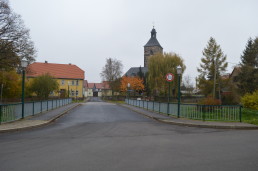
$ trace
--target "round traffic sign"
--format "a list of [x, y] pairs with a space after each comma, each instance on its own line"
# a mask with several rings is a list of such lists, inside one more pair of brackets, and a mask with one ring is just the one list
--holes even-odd
[[172, 73], [168, 73], [167, 75], [166, 73], [166, 79], [169, 83], [170, 82], [174, 80], [174, 75]]

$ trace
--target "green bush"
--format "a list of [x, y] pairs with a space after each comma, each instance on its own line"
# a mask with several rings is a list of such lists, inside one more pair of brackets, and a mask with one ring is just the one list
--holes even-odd
[[256, 110], [258, 110], [258, 90], [257, 90], [251, 94], [249, 93], [245, 94], [241, 99], [241, 101], [244, 107]]

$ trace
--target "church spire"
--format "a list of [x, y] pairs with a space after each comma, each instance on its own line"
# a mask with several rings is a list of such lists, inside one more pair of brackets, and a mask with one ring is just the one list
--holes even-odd
[[151, 46], [158, 46], [162, 48], [158, 41], [156, 37], [156, 33], [157, 33], [153, 25], [153, 28], [151, 32], [151, 37], [147, 43], [144, 47]]
[[157, 38], [156, 37], [156, 33], [157, 33], [153, 25], [153, 28], [151, 32], [151, 37]]
[[147, 67], [148, 65], [148, 61], [149, 57], [158, 53], [163, 53], [163, 49], [159, 43], [156, 37], [156, 33], [157, 33], [153, 25], [153, 28], [151, 32], [151, 37], [147, 43], [144, 47], [144, 67]]

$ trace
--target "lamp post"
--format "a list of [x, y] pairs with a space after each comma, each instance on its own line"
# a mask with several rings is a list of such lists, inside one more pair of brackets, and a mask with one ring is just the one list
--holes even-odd
[[24, 101], [25, 87], [25, 70], [28, 64], [28, 61], [27, 60], [23, 58], [21, 61], [22, 73], [22, 120], [24, 117]]
[[128, 83], [127, 86], [128, 97], [128, 101], [129, 103], [130, 93], [129, 95], [130, 91], [129, 93], [130, 85], [130, 83]]
[[182, 68], [183, 67], [179, 66], [175, 69], [177, 70], [178, 80], [178, 111], [177, 116], [179, 119], [180, 115], [180, 100], [181, 96], [180, 98], [181, 95], [180, 90], [181, 92], [180, 87], [180, 77], [182, 73]]

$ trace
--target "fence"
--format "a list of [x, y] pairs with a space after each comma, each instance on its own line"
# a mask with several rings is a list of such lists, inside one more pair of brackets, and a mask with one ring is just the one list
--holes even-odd
[[[24, 117], [33, 115], [57, 108], [68, 104], [72, 102], [72, 99], [70, 98], [66, 99], [60, 99], [43, 101], [35, 102], [28, 102], [24, 103]], [[6, 122], [8, 122], [20, 119], [22, 118], [22, 103], [18, 103], [14, 104], [0, 104], [0, 124]]]
[[127, 104], [139, 107], [156, 112], [174, 116], [177, 116], [192, 119], [206, 121], [204, 120], [219, 121], [239, 121], [241, 122], [242, 113], [241, 108], [243, 108], [239, 105], [209, 105], [187, 104], [180, 104], [180, 108], [178, 111], [178, 103], [164, 103], [152, 101], [135, 100], [127, 99], [125, 101]]

